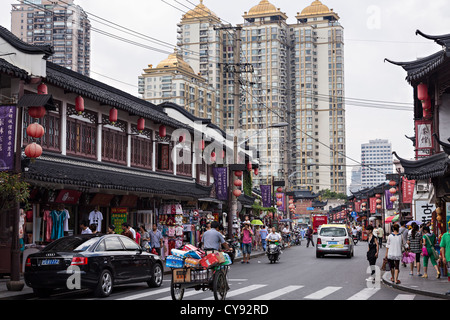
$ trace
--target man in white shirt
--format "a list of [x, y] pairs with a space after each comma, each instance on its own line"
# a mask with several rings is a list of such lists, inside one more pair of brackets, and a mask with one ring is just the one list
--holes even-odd
[[92, 232], [88, 226], [88, 223], [86, 221], [82, 221], [80, 224], [80, 227], [82, 231], [81, 230], [81, 234], [92, 234]]
[[266, 240], [269, 241], [280, 241], [281, 239], [281, 235], [277, 233], [276, 234], [276, 230], [275, 227], [273, 227], [270, 234], [267, 236]]

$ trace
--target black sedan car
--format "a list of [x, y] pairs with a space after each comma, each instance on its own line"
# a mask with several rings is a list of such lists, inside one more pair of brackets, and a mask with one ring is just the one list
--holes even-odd
[[33, 289], [34, 293], [41, 297], [48, 296], [56, 289], [74, 290], [79, 289], [92, 289], [97, 297], [106, 297], [111, 294], [113, 286], [126, 283], [147, 282], [150, 287], [158, 287], [162, 285], [164, 271], [162, 262], [158, 256], [145, 251], [135, 242], [129, 238], [118, 234], [90, 234], [65, 237], [53, 242], [37, 253], [28, 256], [26, 263], [24, 276], [26, 284]]

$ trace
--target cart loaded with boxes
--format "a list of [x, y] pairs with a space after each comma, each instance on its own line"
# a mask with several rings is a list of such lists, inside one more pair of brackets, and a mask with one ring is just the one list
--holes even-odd
[[210, 253], [208, 254], [191, 245], [185, 245], [182, 250], [176, 249], [171, 250], [171, 255], [166, 258], [166, 266], [172, 269], [171, 295], [173, 300], [182, 300], [184, 295], [185, 290], [190, 288], [204, 291], [209, 290], [213, 291], [215, 300], [225, 300], [229, 287], [227, 277], [228, 267], [233, 263], [227, 253], [221, 252]]

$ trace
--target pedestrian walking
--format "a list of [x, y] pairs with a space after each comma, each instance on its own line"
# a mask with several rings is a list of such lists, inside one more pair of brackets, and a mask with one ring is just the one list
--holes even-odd
[[384, 231], [382, 227], [380, 226], [382, 225], [378, 225], [377, 231], [377, 235], [379, 243], [379, 247], [382, 248], [382, 244], [384, 236]]
[[[446, 265], [447, 269], [447, 273], [449, 283], [450, 281], [450, 222], [449, 220], [447, 232], [442, 236], [440, 244], [442, 258], [443, 260], [444, 268]], [[450, 294], [450, 290], [448, 293], [447, 291], [447, 295]]]
[[267, 229], [266, 229], [265, 225], [263, 225], [259, 232], [260, 234], [261, 240], [261, 244], [264, 251], [266, 251], [266, 240], [268, 233]]
[[373, 234], [374, 228], [372, 225], [369, 225], [366, 230], [368, 231], [368, 244], [367, 259], [369, 263], [369, 265], [371, 269], [371, 276], [367, 279], [365, 280], [370, 281], [374, 281], [375, 279], [374, 274], [375, 276], [375, 269], [376, 261], [378, 257], [379, 253], [379, 243], [377, 237]]
[[153, 224], [152, 229], [149, 233], [150, 238], [150, 242], [152, 250], [155, 249], [155, 250], [160, 257], [161, 255], [161, 249], [163, 246], [163, 237], [161, 231], [157, 229], [157, 225], [155, 224]]
[[441, 275], [439, 270], [437, 266], [437, 263], [436, 258], [434, 254], [435, 251], [434, 246], [436, 242], [436, 235], [432, 234], [429, 227], [425, 226], [423, 229], [424, 234], [422, 242], [423, 246], [426, 250], [424, 251], [428, 254], [425, 254], [423, 259], [424, 269], [424, 273], [422, 277], [423, 278], [428, 278], [428, 273], [427, 275], [428, 267], [428, 261], [431, 261], [432, 266], [434, 267], [437, 273], [437, 278], [439, 279]]
[[249, 263], [252, 246], [252, 242], [253, 232], [251, 228], [251, 225], [249, 221], [244, 221], [244, 226], [241, 232], [242, 236], [243, 261], [242, 259], [241, 263]]
[[255, 250], [260, 250], [258, 249], [262, 247], [261, 243], [261, 239], [260, 228], [261, 227], [257, 226], [255, 228], [255, 238], [254, 236], [255, 240], [254, 239], [255, 246]]
[[314, 248], [315, 244], [314, 246], [313, 234], [313, 230], [310, 225], [309, 227], [308, 225], [308, 230], [306, 231], [307, 243], [306, 247], [308, 248], [309, 247], [309, 243], [311, 243]]
[[400, 269], [400, 264], [402, 257], [402, 251], [405, 244], [404, 244], [402, 235], [399, 232], [399, 225], [395, 224], [392, 228], [393, 232], [389, 236], [387, 240], [386, 247], [386, 254], [385, 256], [388, 260], [390, 265], [391, 275], [391, 281], [397, 283], [395, 284], [400, 284], [402, 281], [398, 280]]
[[133, 240], [135, 240], [134, 236], [131, 230], [130, 230], [131, 228], [129, 224], [125, 222], [125, 223], [122, 224], [122, 230], [123, 230], [121, 234], [122, 235], [126, 236]]
[[421, 249], [422, 238], [419, 231], [419, 227], [415, 222], [411, 224], [412, 229], [408, 231], [407, 242], [410, 252], [414, 253], [416, 257], [414, 262], [410, 263], [411, 268], [410, 275], [412, 276], [414, 272], [414, 266], [416, 266], [417, 270], [417, 276], [423, 276], [420, 272], [421, 267], [420, 262], [420, 258], [422, 250]]
[[[403, 239], [403, 243], [407, 244], [407, 240], [408, 230], [406, 226], [406, 221], [401, 221], [400, 224], [399, 235], [400, 233]], [[403, 266], [406, 267], [406, 263], [402, 262]]]
[[150, 241], [150, 237], [149, 233], [146, 229], [144, 225], [140, 225], [139, 230], [140, 230], [141, 238], [141, 245], [146, 251], [150, 251], [151, 250]]

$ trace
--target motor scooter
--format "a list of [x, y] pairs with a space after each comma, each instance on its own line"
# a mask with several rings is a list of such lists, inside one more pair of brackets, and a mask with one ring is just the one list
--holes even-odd
[[271, 264], [276, 262], [279, 261], [280, 257], [281, 250], [279, 241], [272, 240], [268, 240], [267, 243], [267, 251], [266, 253]]

